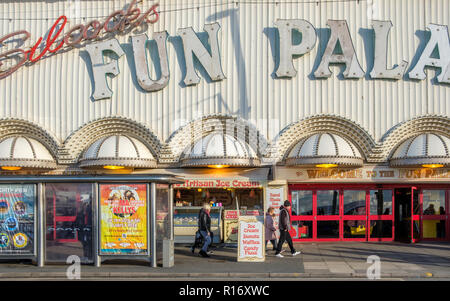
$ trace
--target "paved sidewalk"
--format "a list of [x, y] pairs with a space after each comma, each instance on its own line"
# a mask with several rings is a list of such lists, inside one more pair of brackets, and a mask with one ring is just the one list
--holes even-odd
[[391, 242], [386, 243], [380, 242], [373, 243], [365, 242], [363, 243], [323, 243], [301, 244], [297, 247], [302, 251], [302, 259], [306, 274], [314, 275], [316, 274], [323, 275], [350, 275], [354, 277], [366, 277], [367, 269], [373, 263], [367, 263], [367, 258], [372, 255], [379, 256], [381, 263], [381, 278], [395, 277], [406, 278], [426, 278], [430, 277], [441, 278], [448, 278], [450, 275], [450, 243], [429, 243], [407, 244]]
[[[381, 261], [381, 279], [450, 279], [450, 243], [429, 243], [407, 244], [401, 243], [340, 242], [336, 243], [299, 243], [294, 246], [303, 253], [293, 258], [286, 250], [284, 258], [277, 258], [271, 250], [267, 252], [266, 262], [260, 263], [245, 263], [236, 261], [237, 248], [221, 247], [215, 250], [211, 258], [203, 258], [191, 253], [188, 245], [177, 245], [175, 252], [175, 266], [171, 268], [151, 268], [147, 262], [107, 261], [99, 268], [92, 266], [81, 266], [81, 273], [82, 279], [174, 279], [225, 279], [229, 280], [234, 279], [260, 280], [269, 279], [323, 279], [340, 278], [365, 279], [368, 267], [373, 264], [366, 262], [369, 255], [378, 255]], [[66, 272], [67, 266], [61, 265], [57, 266], [51, 265], [41, 268], [26, 263], [0, 263], [0, 279], [66, 279]]]

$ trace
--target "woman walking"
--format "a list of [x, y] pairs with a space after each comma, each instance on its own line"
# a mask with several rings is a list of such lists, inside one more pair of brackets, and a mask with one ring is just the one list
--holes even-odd
[[274, 211], [275, 211], [273, 207], [269, 207], [267, 213], [266, 212], [265, 231], [265, 247], [267, 250], [267, 245], [268, 241], [271, 241], [273, 248], [274, 252], [276, 249], [276, 245], [277, 247], [276, 241], [277, 237], [276, 236], [276, 229], [274, 226], [274, 222], [273, 218], [275, 217]]

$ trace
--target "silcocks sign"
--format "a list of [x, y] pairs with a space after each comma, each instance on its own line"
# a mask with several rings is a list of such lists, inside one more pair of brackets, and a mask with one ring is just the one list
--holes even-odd
[[[132, 28], [158, 22], [157, 4], [146, 10], [137, 9], [135, 0], [124, 10], [115, 11], [102, 22], [95, 20], [83, 25], [76, 25], [63, 34], [67, 19], [64, 15], [58, 18], [50, 30], [44, 44], [42, 37], [27, 50], [23, 48], [15, 48], [0, 53], [0, 79], [7, 77], [28, 62], [35, 63], [46, 57], [46, 54], [57, 53], [63, 46], [74, 47], [86, 41], [86, 48], [91, 60], [92, 75], [94, 84], [92, 98], [96, 100], [111, 97], [113, 92], [108, 87], [106, 75], [117, 76], [119, 72], [118, 61], [126, 53], [116, 38], [105, 39], [115, 32], [126, 32]], [[422, 80], [426, 78], [424, 69], [428, 67], [440, 69], [436, 82], [450, 84], [450, 44], [447, 25], [429, 24], [430, 37], [422, 52], [417, 54], [418, 61], [407, 74], [408, 61], [403, 61], [392, 67], [387, 66], [388, 42], [389, 33], [393, 25], [390, 21], [372, 21], [374, 40], [373, 68], [367, 71], [372, 79], [381, 79], [398, 80], [406, 75], [411, 79]], [[154, 32], [152, 38], [154, 43], [150, 44], [147, 34], [132, 36], [131, 40], [137, 83], [143, 90], [149, 92], [161, 90], [168, 84], [170, 77], [167, 50], [168, 32]], [[226, 79], [221, 64], [218, 37], [220, 26], [218, 22], [204, 25], [204, 31], [208, 34], [209, 45], [203, 44], [191, 27], [178, 29], [177, 33], [182, 41], [186, 68], [184, 82], [187, 86], [199, 84], [200, 80], [194, 66], [195, 55], [212, 81], [216, 81]], [[332, 74], [329, 65], [344, 65], [343, 79], [359, 79], [365, 77], [365, 72], [360, 65], [346, 20], [328, 20], [327, 24], [330, 30], [330, 35], [318, 66], [313, 73], [315, 78], [329, 78]], [[294, 67], [294, 58], [308, 54], [316, 47], [317, 35], [315, 27], [304, 19], [292, 19], [288, 20], [278, 20], [274, 23], [279, 33], [279, 43], [276, 43], [279, 54], [279, 63], [274, 73], [280, 78], [291, 78], [296, 76], [297, 71]], [[147, 59], [147, 47], [154, 47], [159, 59], [160, 74], [158, 79], [151, 79], [149, 72], [149, 63]], [[25, 30], [20, 30], [0, 38], [0, 43], [4, 44], [18, 38], [26, 42], [30, 37], [30, 33]], [[300, 33], [302, 37], [300, 43], [293, 43], [293, 35]], [[108, 51], [117, 55], [105, 63], [105, 55]], [[40, 45], [42, 50], [37, 54]]]
[[[141, 11], [136, 5], [137, 0], [133, 0], [126, 10], [119, 10], [112, 13], [102, 22], [98, 20], [94, 20], [86, 24], [78, 24], [69, 29], [67, 33], [63, 34], [67, 24], [67, 17], [63, 15], [58, 18], [48, 32], [47, 37], [44, 43], [42, 36], [27, 50], [20, 48], [16, 48], [0, 53], [0, 80], [11, 74], [27, 63], [35, 63], [49, 55], [59, 52], [64, 46], [69, 47], [76, 47], [85, 42], [99, 39], [103, 36], [119, 32], [127, 32], [133, 28], [147, 24], [155, 24], [159, 19], [159, 15], [156, 10], [158, 4], [154, 5], [146, 11]], [[20, 30], [9, 34], [0, 38], [0, 45], [4, 45], [8, 42], [18, 42], [22, 43], [30, 39], [31, 35], [27, 30]], [[4, 61], [14, 61], [4, 68]], [[38, 48], [42, 49], [37, 53]]]

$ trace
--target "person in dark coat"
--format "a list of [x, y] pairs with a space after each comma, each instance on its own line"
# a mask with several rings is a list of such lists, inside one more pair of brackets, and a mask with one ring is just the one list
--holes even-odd
[[203, 246], [199, 253], [202, 257], [210, 257], [207, 252], [208, 251], [208, 247], [211, 243], [212, 242], [211, 235], [211, 226], [210, 209], [210, 205], [208, 204], [204, 204], [202, 209], [200, 210], [198, 219], [199, 227], [200, 234], [203, 236], [204, 242]]
[[89, 200], [89, 202], [82, 202], [79, 209], [75, 222], [75, 227], [77, 227], [78, 233], [78, 239], [81, 243], [83, 247], [83, 255], [86, 260], [90, 260], [92, 257], [92, 209], [91, 205]]
[[276, 253], [275, 252], [276, 257], [285, 257], [281, 254], [281, 250], [283, 245], [286, 240], [290, 248], [292, 256], [295, 256], [301, 253], [301, 252], [295, 250], [290, 233], [289, 234], [290, 226], [290, 215], [289, 213], [290, 203], [287, 199], [284, 203], [284, 206], [281, 206], [280, 209], [279, 222], [280, 238], [277, 246]]
[[277, 237], [276, 236], [276, 229], [274, 226], [274, 222], [273, 217], [275, 216], [273, 207], [269, 207], [267, 213], [266, 212], [265, 231], [265, 246], [267, 249], [267, 245], [268, 241], [271, 241], [273, 248], [274, 252], [276, 249], [276, 245], [277, 247], [276, 241]]

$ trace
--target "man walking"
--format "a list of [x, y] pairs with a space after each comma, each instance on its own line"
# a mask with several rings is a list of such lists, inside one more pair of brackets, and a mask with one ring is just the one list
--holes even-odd
[[280, 238], [277, 247], [276, 251], [275, 256], [280, 258], [285, 257], [281, 254], [281, 250], [283, 245], [286, 240], [290, 248], [292, 256], [295, 256], [301, 253], [300, 251], [296, 251], [293, 245], [292, 239], [289, 232], [290, 228], [290, 222], [289, 213], [290, 203], [287, 199], [284, 203], [284, 206], [280, 206], [279, 222]]
[[204, 240], [204, 244], [200, 252], [198, 253], [203, 257], [210, 257], [207, 252], [208, 248], [212, 241], [211, 232], [211, 226], [210, 209], [210, 205], [206, 203], [205, 203], [202, 209], [200, 210], [199, 215], [199, 230]]

